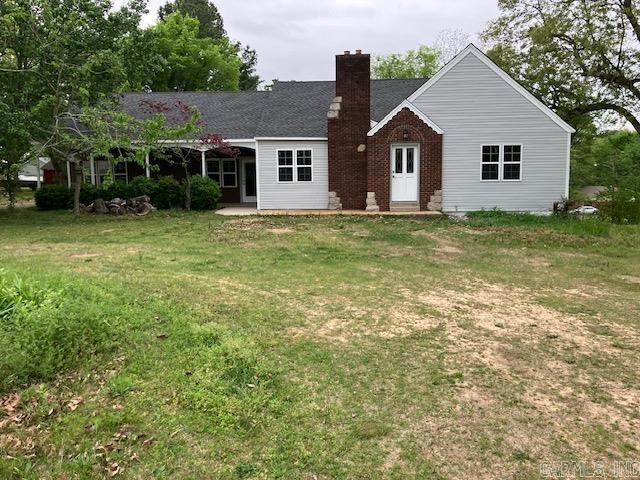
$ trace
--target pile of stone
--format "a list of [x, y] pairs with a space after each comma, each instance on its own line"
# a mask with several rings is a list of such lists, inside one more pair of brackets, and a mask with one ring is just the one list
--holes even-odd
[[81, 205], [81, 209], [87, 213], [124, 215], [125, 214], [134, 214], [139, 216], [143, 216], [148, 214], [156, 208], [150, 203], [150, 198], [147, 196], [141, 196], [128, 199], [117, 198], [107, 201], [100, 199], [96, 199], [90, 204], [85, 206]]

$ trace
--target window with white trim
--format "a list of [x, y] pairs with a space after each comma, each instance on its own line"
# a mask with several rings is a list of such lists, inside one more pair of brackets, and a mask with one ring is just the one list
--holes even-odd
[[294, 150], [278, 150], [278, 182], [294, 182], [294, 171], [293, 160]]
[[291, 149], [287, 150], [277, 150], [278, 164], [278, 182], [313, 182], [313, 153], [312, 149]]
[[482, 145], [481, 166], [481, 179], [484, 181], [516, 181], [521, 180], [522, 168], [522, 145], [516, 144], [508, 145]]
[[220, 187], [222, 185], [221, 178], [221, 173], [220, 168], [221, 170], [220, 159], [207, 159], [207, 176], [211, 179], [217, 182]]
[[113, 176], [115, 181], [123, 182], [128, 184], [128, 173], [127, 162], [123, 161], [113, 163]]
[[500, 145], [482, 145], [482, 171], [481, 175], [482, 180], [499, 180], [500, 149]]
[[214, 159], [207, 159], [207, 176], [218, 183], [222, 188], [234, 188], [238, 186], [237, 177], [237, 164], [236, 159], [212, 158]]
[[236, 167], [237, 163], [235, 159], [222, 159], [222, 173], [223, 187], [237, 187], [237, 169]]
[[297, 182], [312, 182], [312, 150], [296, 150], [297, 164]]
[[502, 173], [503, 171], [502, 180], [521, 180], [521, 167], [522, 145], [503, 145], [503, 164]]

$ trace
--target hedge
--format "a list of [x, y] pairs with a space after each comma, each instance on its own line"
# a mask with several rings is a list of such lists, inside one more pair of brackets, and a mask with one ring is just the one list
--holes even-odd
[[[114, 182], [97, 186], [86, 184], [82, 185], [80, 195], [80, 203], [87, 205], [97, 199], [130, 198], [145, 195], [149, 196], [153, 205], [159, 209], [176, 209], [184, 207], [185, 199], [185, 190], [184, 182], [180, 183], [172, 177], [162, 177], [158, 180], [149, 179], [143, 176], [134, 177], [128, 184], [121, 182]], [[73, 205], [73, 189], [63, 185], [44, 185], [35, 193], [36, 207], [41, 210], [51, 210], [70, 209]], [[217, 183], [210, 179], [194, 175], [191, 179], [192, 187], [192, 210], [211, 210], [216, 208], [221, 192]]]

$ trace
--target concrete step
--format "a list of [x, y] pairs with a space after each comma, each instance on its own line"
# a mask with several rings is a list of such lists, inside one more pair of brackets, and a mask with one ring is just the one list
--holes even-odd
[[389, 208], [391, 212], [405, 212], [420, 211], [420, 207], [419, 202], [391, 202]]

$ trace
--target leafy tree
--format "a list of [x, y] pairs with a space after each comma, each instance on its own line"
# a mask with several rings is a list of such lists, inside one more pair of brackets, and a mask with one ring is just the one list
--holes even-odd
[[256, 51], [248, 46], [245, 46], [242, 50], [241, 57], [240, 76], [239, 83], [240, 89], [245, 91], [252, 90], [256, 90], [260, 83], [260, 76], [256, 73], [257, 59], [257, 55]]
[[240, 68], [239, 86], [241, 90], [254, 90], [258, 87], [260, 80], [255, 71], [257, 63], [257, 54], [255, 50], [247, 46], [243, 47], [239, 42], [231, 42], [226, 33], [222, 16], [214, 3], [207, 0], [175, 0], [166, 4], [159, 9], [159, 18], [164, 21], [172, 14], [177, 12], [198, 19], [199, 23], [198, 37], [203, 38], [209, 38], [232, 46], [241, 63]]
[[407, 78], [430, 77], [439, 69], [440, 53], [437, 49], [425, 46], [421, 46], [416, 50], [409, 50], [404, 54], [393, 54], [382, 56], [376, 56], [372, 65], [372, 77], [381, 79], [390, 78]]
[[145, 122], [138, 140], [149, 149], [153, 149], [156, 156], [182, 168], [185, 176], [185, 209], [191, 210], [192, 188], [192, 178], [190, 172], [190, 166], [195, 157], [192, 153], [213, 150], [227, 157], [236, 158], [239, 154], [239, 150], [229, 145], [221, 135], [210, 133], [204, 133], [200, 113], [197, 108], [178, 101], [173, 104], [161, 101], [147, 100], [142, 102], [144, 109], [149, 116]]
[[169, 15], [151, 29], [154, 37], [154, 46], [156, 53], [166, 60], [166, 64], [150, 83], [151, 89], [155, 91], [182, 91], [193, 90], [197, 91], [212, 90], [238, 90], [240, 74], [240, 61], [236, 54], [234, 46], [224, 38], [217, 41], [211, 38], [199, 36], [199, 20], [177, 12]]
[[164, 5], [159, 8], [158, 13], [160, 20], [164, 21], [172, 14], [178, 12], [199, 20], [199, 36], [211, 38], [217, 40], [225, 38], [227, 34], [224, 27], [223, 19], [216, 6], [211, 2], [207, 0], [175, 0]]
[[582, 122], [581, 116], [616, 113], [630, 123], [640, 133], [640, 24], [637, 2], [630, 0], [499, 0], [500, 16], [484, 33], [484, 39], [493, 45], [490, 56], [546, 104], [572, 123], [572, 119]]
[[[2, 125], [0, 129], [0, 151], [5, 177], [5, 187], [14, 183], [6, 179], [17, 174], [22, 162], [46, 152], [34, 152], [34, 144], [46, 145], [52, 128], [63, 112], [97, 103], [127, 85], [126, 72], [118, 55], [121, 39], [137, 29], [145, 6], [141, 0], [135, 0], [117, 11], [111, 11], [111, 2], [104, 0], [6, 0], [0, 3], [0, 81]], [[57, 164], [65, 158], [52, 158]]]

